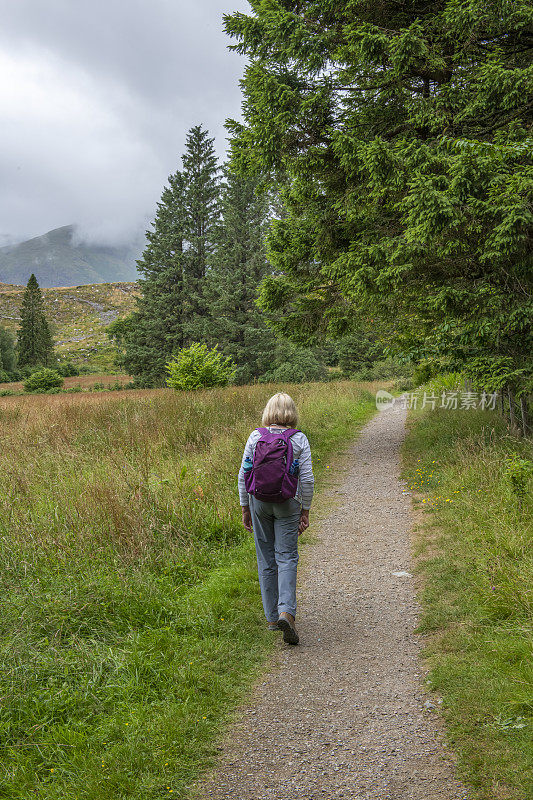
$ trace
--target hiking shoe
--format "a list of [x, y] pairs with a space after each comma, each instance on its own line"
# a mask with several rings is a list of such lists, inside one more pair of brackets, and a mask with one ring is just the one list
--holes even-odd
[[268, 630], [272, 631], [276, 631], [279, 630], [277, 622], [268, 622]]
[[287, 612], [281, 612], [277, 624], [278, 628], [283, 631], [283, 638], [284, 642], [294, 645], [298, 644], [299, 640], [298, 634], [294, 625], [294, 617]]

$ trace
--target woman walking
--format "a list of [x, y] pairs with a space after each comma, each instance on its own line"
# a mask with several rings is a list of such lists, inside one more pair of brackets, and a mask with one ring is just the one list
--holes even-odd
[[247, 440], [238, 479], [239, 494], [244, 527], [254, 535], [262, 600], [268, 626], [271, 630], [282, 629], [284, 641], [290, 644], [298, 644], [299, 638], [295, 627], [296, 605], [296, 583], [298, 556], [298, 536], [309, 527], [309, 514], [314, 486], [310, 446], [307, 437], [297, 429], [298, 415], [295, 403], [287, 393], [276, 393], [268, 402], [262, 414], [262, 427], [253, 431]]

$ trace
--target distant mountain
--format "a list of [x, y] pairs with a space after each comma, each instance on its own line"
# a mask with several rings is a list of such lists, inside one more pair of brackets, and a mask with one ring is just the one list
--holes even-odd
[[73, 286], [99, 283], [136, 280], [138, 276], [135, 262], [140, 256], [140, 248], [117, 247], [74, 243], [74, 226], [68, 225], [53, 230], [43, 235], [18, 244], [0, 247], [0, 283], [17, 284], [26, 284], [32, 272], [36, 275], [39, 284], [43, 287]]

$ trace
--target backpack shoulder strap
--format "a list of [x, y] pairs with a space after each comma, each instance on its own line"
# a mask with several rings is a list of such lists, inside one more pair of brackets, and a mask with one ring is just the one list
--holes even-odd
[[282, 431], [280, 435], [285, 439], [287, 440], [292, 437], [295, 433], [299, 432], [299, 430], [297, 429], [289, 428], [284, 431]]

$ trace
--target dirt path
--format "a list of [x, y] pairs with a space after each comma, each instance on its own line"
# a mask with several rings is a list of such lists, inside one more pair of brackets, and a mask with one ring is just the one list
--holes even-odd
[[420, 644], [414, 633], [418, 611], [411, 577], [392, 574], [410, 570], [410, 500], [399, 480], [399, 449], [404, 435], [405, 411], [382, 411], [366, 426], [351, 449], [347, 467], [332, 493], [335, 497], [333, 509], [320, 525], [317, 542], [304, 550], [299, 577], [298, 625], [302, 644], [294, 648], [281, 643], [271, 670], [261, 681], [222, 746], [220, 765], [200, 785], [200, 797], [239, 800], [332, 800], [339, 797], [354, 800], [463, 800], [469, 794], [455, 779], [453, 766], [441, 741], [439, 720], [423, 687], [418, 658]]

